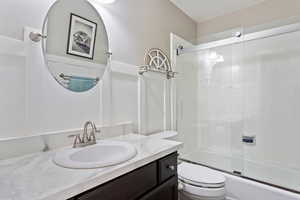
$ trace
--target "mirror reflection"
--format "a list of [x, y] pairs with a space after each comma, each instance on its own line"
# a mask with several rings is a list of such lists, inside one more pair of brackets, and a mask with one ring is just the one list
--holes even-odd
[[108, 62], [109, 54], [108, 36], [102, 19], [98, 12], [88, 0], [58, 0], [50, 9], [45, 20], [43, 30], [43, 34], [47, 36], [47, 38], [43, 43], [43, 49], [46, 63], [53, 77], [64, 87], [75, 92], [83, 92], [91, 89], [101, 80]]

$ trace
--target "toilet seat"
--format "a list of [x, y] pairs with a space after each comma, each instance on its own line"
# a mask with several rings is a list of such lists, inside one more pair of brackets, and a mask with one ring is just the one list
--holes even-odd
[[225, 185], [226, 178], [220, 173], [211, 169], [197, 165], [189, 163], [183, 162], [178, 167], [178, 175], [180, 180], [185, 183], [196, 186], [200, 187], [209, 188], [217, 188], [224, 187]]
[[197, 187], [206, 188], [210, 188], [212, 189], [217, 188], [221, 188], [225, 187], [225, 183], [221, 183], [211, 184], [198, 182], [182, 178], [183, 177], [179, 177], [180, 182], [182, 183], [191, 185]]
[[225, 188], [216, 188], [212, 189], [197, 187], [187, 184], [183, 183], [183, 189], [182, 191], [186, 196], [193, 197], [193, 199], [197, 199], [214, 200], [224, 200], [225, 198]]
[[199, 197], [196, 199], [212, 199], [214, 200], [225, 199], [225, 180], [226, 182], [225, 176], [218, 172], [213, 170], [206, 167], [201, 166], [189, 163], [183, 162], [178, 167], [178, 173], [179, 181], [182, 186], [182, 192], [190, 196], [194, 196]]

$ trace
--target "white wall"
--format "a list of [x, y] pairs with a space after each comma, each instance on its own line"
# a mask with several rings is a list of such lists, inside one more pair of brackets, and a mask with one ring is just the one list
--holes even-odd
[[[64, 89], [52, 78], [43, 62], [41, 51], [39, 44], [32, 44], [25, 36], [25, 43], [22, 43], [24, 32], [24, 27], [31, 27], [40, 30], [47, 11], [54, 0], [45, 0], [41, 1], [31, 0], [24, 1], [14, 0], [0, 1], [0, 34], [10, 38], [4, 38], [1, 42], [18, 40], [17, 43], [24, 47], [24, 55], [18, 55], [18, 51], [9, 55], [4, 51], [0, 51], [1, 90], [0, 119], [1, 123], [0, 134], [1, 138], [22, 136], [46, 132], [80, 128], [86, 120], [92, 120], [99, 124], [106, 124], [124, 121], [133, 121], [137, 130], [138, 103], [138, 81], [137, 76], [115, 73], [111, 76], [107, 74], [102, 84], [85, 93], [77, 94]], [[157, 0], [153, 1], [143, 0], [121, 0], [105, 7], [100, 4], [96, 7], [100, 10], [107, 28], [114, 60], [136, 64], [130, 66], [137, 69], [137, 65], [142, 64], [144, 54], [146, 49], [154, 47], [163, 48], [168, 54], [170, 32], [174, 32], [191, 40], [196, 39], [196, 24], [167, 0]], [[124, 64], [116, 62], [113, 67], [122, 68]], [[160, 117], [163, 121], [163, 116], [151, 116], [156, 119]], [[164, 128], [159, 126], [154, 129], [159, 130]], [[175, 19], [179, 23], [172, 23]]]
[[[1, 138], [10, 137], [16, 137], [54, 131], [80, 128], [85, 120], [92, 120], [99, 124], [104, 122], [100, 113], [102, 99], [100, 95], [100, 84], [96, 87], [89, 91], [81, 94], [68, 91], [58, 84], [53, 78], [45, 65], [40, 45], [32, 42], [26, 37], [25, 42], [17, 41], [24, 46], [24, 52], [21, 54], [16, 54], [12, 51], [9, 56], [4, 52], [1, 53], [1, 86], [2, 90], [1, 107]], [[7, 44], [6, 47], [12, 47], [13, 40], [1, 37], [1, 45], [6, 41], [10, 41], [11, 45]], [[30, 30], [26, 30], [27, 35]]]

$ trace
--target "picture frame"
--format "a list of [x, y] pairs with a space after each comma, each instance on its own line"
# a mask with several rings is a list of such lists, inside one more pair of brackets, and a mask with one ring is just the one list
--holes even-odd
[[68, 37], [67, 54], [93, 60], [94, 58], [95, 45], [97, 32], [97, 23], [82, 17], [71, 12]]

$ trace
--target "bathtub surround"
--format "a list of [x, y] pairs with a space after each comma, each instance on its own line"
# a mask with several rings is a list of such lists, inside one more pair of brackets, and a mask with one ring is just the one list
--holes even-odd
[[[299, 114], [296, 88], [298, 88], [298, 66], [299, 60], [298, 56], [299, 49], [295, 42], [300, 37], [299, 24], [288, 26], [297, 28], [290, 32], [229, 45], [207, 48], [177, 56], [177, 69], [184, 78], [178, 80], [178, 107], [180, 119], [178, 129], [180, 138], [187, 144], [183, 156], [189, 160], [231, 172], [240, 173], [244, 176], [294, 191], [299, 191], [299, 160], [295, 154], [298, 150], [299, 135], [297, 135]], [[220, 62], [211, 62], [211, 54], [222, 55], [224, 60]], [[242, 140], [245, 136], [257, 138], [254, 144], [245, 144]], [[276, 29], [285, 31], [287, 27], [278, 27]], [[261, 35], [260, 31], [255, 35]], [[191, 88], [188, 92], [185, 88]], [[186, 132], [190, 134], [181, 134]]]
[[300, 195], [279, 189], [269, 186], [252, 181], [244, 179], [234, 176], [226, 174], [223, 175], [226, 177], [226, 192], [228, 196], [228, 200], [282, 200], [300, 200]]
[[[182, 157], [195, 162], [238, 174], [292, 191], [299, 192], [299, 160], [295, 153], [299, 150], [297, 142], [300, 136], [297, 134], [299, 114], [296, 88], [298, 88], [298, 47], [295, 43], [299, 36], [299, 29], [292, 32], [270, 37], [261, 38], [250, 41], [244, 41], [243, 35], [250, 33], [261, 35], [260, 31], [272, 29], [272, 28], [285, 30], [291, 27], [299, 27], [299, 18], [300, 2], [296, 0], [267, 0], [258, 4], [204, 21], [198, 22], [197, 43], [202, 44], [209, 42], [218, 43], [220, 39], [231, 39], [241, 43], [208, 48], [179, 56], [175, 59], [177, 69], [183, 77], [177, 80], [177, 110], [179, 139], [185, 143], [185, 147], [181, 152]], [[246, 144], [241, 140], [245, 138], [255, 138], [254, 144]], [[224, 58], [219, 61], [211, 59], [219, 55]], [[242, 32], [240, 37], [233, 38], [238, 32]], [[282, 198], [280, 194], [276, 194], [278, 198]], [[260, 199], [258, 195], [255, 199]], [[269, 199], [277, 199], [273, 197]]]

